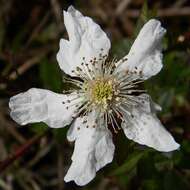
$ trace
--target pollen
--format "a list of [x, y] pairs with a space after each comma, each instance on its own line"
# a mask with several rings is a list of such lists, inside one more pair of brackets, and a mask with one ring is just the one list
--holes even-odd
[[114, 95], [114, 85], [112, 80], [110, 79], [102, 78], [98, 78], [98, 79], [91, 81], [86, 85], [86, 89], [89, 96], [90, 101], [95, 105], [101, 106], [104, 110], [107, 109], [108, 106], [110, 102], [111, 102]]

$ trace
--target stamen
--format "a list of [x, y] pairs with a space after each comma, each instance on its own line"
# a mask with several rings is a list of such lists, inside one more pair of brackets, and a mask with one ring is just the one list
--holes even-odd
[[110, 114], [113, 119], [113, 120], [116, 125], [119, 131], [121, 128], [119, 126], [119, 125], [115, 118], [113, 114], [112, 113]]
[[[113, 129], [114, 133], [118, 133], [121, 128], [119, 124], [120, 120], [124, 121], [124, 117], [129, 117], [129, 119], [133, 117], [131, 113], [134, 107], [142, 105], [147, 101], [135, 94], [147, 92], [144, 90], [138, 89], [138, 85], [145, 81], [142, 78], [138, 73], [142, 73], [136, 66], [134, 71], [117, 72], [118, 69], [114, 70], [117, 62], [117, 67], [119, 67], [121, 63], [126, 62], [128, 58], [124, 58], [119, 63], [116, 58], [110, 61], [107, 54], [104, 55], [103, 49], [101, 49], [99, 56], [87, 61], [84, 56], [82, 59], [82, 63], [73, 71], [76, 75], [82, 79], [82, 82], [81, 80], [66, 78], [65, 81], [75, 85], [80, 88], [77, 91], [78, 96], [76, 97], [70, 98], [66, 101], [62, 102], [68, 110], [72, 106], [76, 106], [75, 116], [85, 117], [87, 118], [82, 121], [86, 128], [94, 128], [100, 126], [104, 122], [106, 127], [109, 128], [109, 123]], [[88, 121], [88, 116], [93, 110], [95, 113], [95, 124], [91, 124], [87, 125]], [[68, 90], [67, 92], [73, 92], [72, 90]]]
[[108, 120], [108, 124], [111, 124], [112, 129], [113, 127], [114, 133], [118, 134], [116, 133], [118, 133], [114, 125], [114, 123], [110, 114], [111, 113], [107, 113]]

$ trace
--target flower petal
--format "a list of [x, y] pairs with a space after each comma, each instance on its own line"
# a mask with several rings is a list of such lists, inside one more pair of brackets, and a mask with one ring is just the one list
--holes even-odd
[[57, 60], [61, 69], [66, 73], [72, 76], [76, 76], [77, 75], [71, 71], [76, 70], [76, 67], [79, 67], [82, 62], [84, 62], [83, 58], [85, 58], [85, 60], [88, 64], [94, 57], [98, 58], [100, 53], [104, 55], [108, 54], [111, 44], [110, 46], [110, 41], [107, 36], [102, 30], [99, 25], [94, 22], [91, 18], [84, 16], [77, 10], [73, 7], [71, 5], [68, 9], [68, 11], [64, 11], [64, 22], [68, 33], [69, 39], [69, 41], [64, 39], [60, 39], [60, 48], [58, 53], [57, 54]]
[[[146, 145], [155, 149], [162, 152], [167, 152], [175, 150], [179, 148], [179, 144], [175, 142], [174, 138], [171, 135], [163, 126], [155, 114], [156, 110], [160, 110], [160, 107], [154, 103], [147, 99], [145, 103], [144, 101], [144, 106], [142, 105], [138, 108], [134, 108], [132, 111], [132, 115], [130, 116], [126, 114], [124, 114], [124, 122], [122, 122], [122, 127], [126, 136], [130, 139], [140, 144], [145, 145]], [[148, 107], [149, 104], [149, 109]]]
[[27, 91], [19, 94], [10, 98], [9, 105], [9, 106], [11, 110], [10, 114], [13, 120], [14, 120], [21, 125], [24, 125], [28, 123], [39, 122], [43, 122], [50, 126], [50, 127], [55, 128], [63, 127], [71, 122], [73, 118], [76, 107], [74, 106], [70, 106], [71, 103], [74, 104], [80, 104], [80, 98], [76, 99], [70, 103], [64, 103], [78, 96], [75, 94], [67, 95], [57, 94], [47, 90], [40, 89], [34, 88], [32, 88]]
[[162, 53], [161, 42], [164, 35], [166, 31], [161, 25], [160, 21], [153, 19], [151, 19], [144, 25], [139, 34], [134, 42], [128, 55], [126, 56], [117, 63], [118, 69], [117, 67], [117, 71], [121, 71], [126, 70], [139, 73], [140, 74], [142, 78], [147, 79], [152, 76], [156, 75], [161, 69], [162, 67]]
[[81, 186], [85, 185], [91, 181], [95, 176], [97, 171], [112, 161], [115, 147], [112, 141], [112, 134], [108, 129], [104, 128], [100, 124], [96, 124], [96, 127], [92, 127], [95, 125], [95, 120], [92, 113], [89, 117], [77, 118], [72, 127], [73, 127], [69, 134], [70, 138], [72, 135], [72, 139], [75, 140], [75, 145], [74, 152], [72, 158], [72, 163], [65, 177], [66, 182], [73, 180], [76, 184]]

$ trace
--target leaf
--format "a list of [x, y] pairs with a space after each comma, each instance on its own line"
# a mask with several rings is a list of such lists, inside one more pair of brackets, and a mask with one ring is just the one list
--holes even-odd
[[48, 130], [49, 127], [44, 123], [41, 122], [39, 123], [30, 124], [33, 126], [29, 128], [32, 129], [30, 130], [36, 133], [43, 133], [47, 130]]
[[121, 174], [131, 171], [135, 166], [136, 168], [136, 166], [138, 162], [142, 157], [143, 155], [147, 153], [147, 151], [142, 152], [140, 151], [136, 152], [135, 152], [130, 155], [129, 155], [128, 159], [126, 159], [125, 163], [112, 172], [111, 175], [123, 175]]
[[164, 177], [164, 190], [187, 190], [189, 189], [188, 185], [184, 179], [182, 175], [180, 175], [175, 172], [169, 171], [169, 173], [168, 171]]
[[66, 134], [68, 129], [68, 127], [62, 127], [64, 128], [54, 129], [53, 128], [53, 132], [54, 136], [56, 139], [58, 143], [63, 143], [64, 142], [66, 138]]
[[139, 177], [140, 177], [144, 179], [153, 179], [151, 178], [157, 177], [157, 172], [154, 161], [154, 154], [147, 154], [143, 155], [142, 159], [140, 159], [140, 161], [138, 163], [137, 172]]
[[125, 38], [113, 44], [113, 45], [111, 52], [112, 50], [111, 54], [114, 55], [112, 56], [117, 55], [117, 59], [118, 57], [119, 59], [126, 55], [129, 51], [132, 44], [132, 40], [128, 38]]
[[161, 180], [157, 178], [158, 179], [155, 179], [143, 180], [142, 185], [142, 190], [158, 190], [163, 189], [162, 186]]
[[169, 89], [161, 94], [160, 95], [160, 96], [157, 101], [158, 101], [159, 105], [161, 105], [161, 107], [163, 107], [162, 113], [163, 111], [163, 113], [168, 111], [171, 107], [173, 102], [174, 97], [175, 93], [174, 95], [174, 89], [170, 88], [172, 89]]
[[44, 87], [49, 89], [55, 92], [61, 92], [62, 82], [61, 74], [57, 63], [49, 61], [48, 59], [44, 58], [42, 61], [42, 62], [39, 67], [39, 74]]

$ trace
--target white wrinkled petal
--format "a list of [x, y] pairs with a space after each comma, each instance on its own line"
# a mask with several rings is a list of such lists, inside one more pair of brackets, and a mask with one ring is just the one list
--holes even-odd
[[112, 135], [110, 131], [106, 131], [108, 132], [103, 136], [102, 137], [97, 143], [95, 149], [96, 166], [96, 171], [97, 171], [103, 167], [107, 164], [112, 162], [114, 153], [114, 149], [115, 149], [114, 145], [112, 141]]
[[[85, 185], [91, 181], [95, 176], [97, 171], [112, 161], [115, 147], [112, 141], [112, 135], [110, 131], [105, 128], [101, 126], [97, 126], [93, 129], [95, 118], [89, 116], [87, 122], [88, 123], [83, 123], [86, 118], [77, 118], [72, 126], [72, 130], [67, 134], [67, 138], [70, 139], [75, 140], [75, 146], [74, 151], [72, 157], [72, 163], [64, 179], [66, 182], [74, 180], [76, 184], [81, 186]], [[76, 129], [80, 126], [80, 130]]]
[[75, 70], [78, 65], [79, 67], [81, 63], [84, 62], [83, 57], [85, 57], [86, 62], [89, 63], [89, 61], [95, 57], [98, 58], [100, 53], [104, 54], [102, 55], [108, 54], [111, 44], [110, 46], [110, 41], [107, 36], [100, 27], [99, 25], [94, 22], [91, 18], [84, 16], [77, 10], [73, 7], [71, 5], [68, 9], [68, 11], [64, 11], [64, 20], [65, 26], [67, 30], [69, 38], [69, 40], [61, 39], [60, 42], [60, 48], [58, 53], [57, 54], [57, 60], [61, 69], [66, 73], [72, 76], [77, 76], [71, 70]]
[[[70, 104], [69, 103], [63, 104], [63, 102], [67, 102], [67, 100], [76, 97], [76, 94], [65, 95], [61, 94], [57, 94], [53, 92], [46, 90], [34, 88], [32, 88], [27, 91], [23, 93], [21, 93], [10, 98], [9, 105], [9, 106], [11, 110], [10, 115], [18, 124], [23, 125], [30, 123], [38, 122], [42, 122], [46, 123], [49, 127], [56, 128], [63, 127], [71, 122], [73, 118], [76, 107], [74, 106], [70, 106]], [[79, 103], [80, 105], [80, 99], [76, 99], [73, 103]], [[68, 110], [67, 108], [68, 105]]]
[[[142, 105], [138, 108], [134, 108], [132, 111], [132, 116], [127, 116], [129, 115], [125, 114], [124, 115], [125, 122], [122, 122], [122, 127], [127, 138], [128, 138], [140, 144], [148, 146], [162, 152], [169, 152], [175, 150], [179, 148], [179, 144], [175, 142], [174, 138], [171, 135], [163, 126], [159, 120], [156, 116], [155, 113], [158, 108], [160, 109], [160, 107], [154, 103], [153, 103], [151, 99], [144, 100], [144, 105]], [[146, 95], [141, 95], [144, 96]], [[148, 107], [149, 104], [149, 109]]]
[[144, 93], [136, 97], [139, 98], [137, 97], [141, 98], [141, 99], [143, 102], [144, 103], [140, 105], [140, 109], [145, 110], [143, 111], [148, 112], [157, 113], [155, 112], [160, 111], [162, 110], [161, 106], [154, 102], [151, 97], [147, 94]]
[[[142, 78], [146, 79], [157, 74], [161, 69], [162, 67], [162, 58], [163, 56], [161, 50], [162, 52], [161, 43], [162, 39], [166, 31], [161, 25], [160, 21], [153, 19], [151, 19], [144, 25], [136, 39], [133, 44], [128, 55], [124, 57], [124, 58], [117, 63], [118, 67], [117, 70], [119, 71], [128, 70], [133, 72], [135, 71], [139, 73], [140, 73]], [[127, 61], [122, 61], [122, 60], [126, 60]]]
[[[138, 96], [132, 96], [133, 101], [137, 103], [135, 105], [133, 104], [129, 105], [131, 104], [126, 104], [122, 105], [123, 108], [127, 110], [132, 114], [132, 111], [135, 109], [139, 109], [143, 112], [150, 113], [156, 113], [157, 111], [161, 111], [162, 107], [161, 109], [160, 105], [156, 104], [148, 94], [142, 93], [144, 94], [142, 94]], [[130, 101], [130, 97], [129, 100], [127, 101]]]

